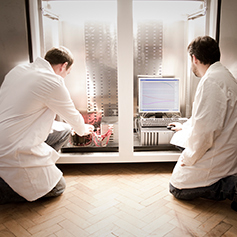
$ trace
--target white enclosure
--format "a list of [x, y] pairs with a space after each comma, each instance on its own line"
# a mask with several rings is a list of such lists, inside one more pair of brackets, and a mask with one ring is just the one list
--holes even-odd
[[75, 64], [71, 73], [65, 81], [77, 109], [84, 115], [90, 117], [91, 113], [99, 114], [103, 117], [117, 117], [118, 121], [117, 140], [116, 145], [119, 150], [97, 152], [93, 150], [61, 153], [58, 163], [146, 162], [159, 161], [176, 161], [181, 153], [177, 150], [170, 149], [135, 151], [136, 141], [134, 131], [134, 120], [137, 116], [137, 74], [164, 76], [172, 76], [180, 78], [180, 99], [182, 116], [190, 117], [193, 97], [199, 79], [193, 77], [190, 71], [189, 58], [186, 51], [188, 43], [198, 35], [215, 35], [216, 21], [217, 1], [154, 1], [134, 1], [130, 0], [92, 1], [44, 1], [36, 0], [31, 2], [31, 22], [34, 58], [38, 56], [43, 56], [46, 51], [53, 46], [64, 45], [71, 50], [75, 58]]

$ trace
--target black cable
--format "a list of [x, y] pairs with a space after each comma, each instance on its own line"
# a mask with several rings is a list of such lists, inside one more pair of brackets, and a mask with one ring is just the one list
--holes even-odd
[[29, 0], [25, 0], [25, 6], [26, 18], [27, 34], [28, 44], [29, 60], [31, 62], [33, 62], [33, 58], [32, 43], [31, 31], [30, 22], [30, 15]]
[[216, 32], [216, 40], [219, 45], [220, 35], [220, 27], [221, 13], [221, 6], [222, 0], [218, 0], [218, 6], [217, 13], [217, 17]]

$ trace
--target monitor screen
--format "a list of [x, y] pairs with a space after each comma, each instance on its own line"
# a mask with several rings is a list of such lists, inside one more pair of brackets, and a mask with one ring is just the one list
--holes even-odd
[[177, 112], [181, 111], [180, 110], [179, 95], [179, 79], [175, 78], [138, 78], [139, 82], [138, 100], [139, 102], [139, 112], [142, 113], [148, 112], [153, 113]]

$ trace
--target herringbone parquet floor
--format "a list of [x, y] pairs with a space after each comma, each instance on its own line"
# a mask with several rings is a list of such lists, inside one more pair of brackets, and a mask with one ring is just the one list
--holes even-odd
[[74, 237], [99, 236], [104, 237], [108, 236], [112, 237], [149, 236], [183, 237], [188, 236], [237, 236], [237, 213], [230, 209], [230, 201], [217, 202], [213, 201], [200, 199], [186, 202], [177, 200], [168, 192], [168, 182], [175, 163], [143, 163], [141, 164], [92, 164], [58, 165], [63, 172], [67, 183], [67, 188], [64, 194], [60, 197], [28, 203], [8, 204], [0, 206], [0, 236], [8, 237], [12, 236], [23, 237], [31, 236], [70, 237]]

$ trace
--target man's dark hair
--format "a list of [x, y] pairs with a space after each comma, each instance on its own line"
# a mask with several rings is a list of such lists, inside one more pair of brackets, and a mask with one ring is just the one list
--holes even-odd
[[201, 63], [205, 65], [210, 64], [210, 65], [218, 61], [220, 61], [220, 51], [217, 41], [212, 38], [208, 36], [203, 36], [205, 37], [198, 37], [191, 42], [188, 47], [188, 51], [190, 55], [190, 56], [195, 55], [195, 56]]
[[48, 51], [45, 56], [45, 60], [47, 60], [51, 65], [64, 64], [66, 61], [68, 64], [66, 68], [67, 70], [73, 63], [73, 57], [71, 52], [66, 48], [61, 46], [62, 47], [57, 48], [53, 48]]

